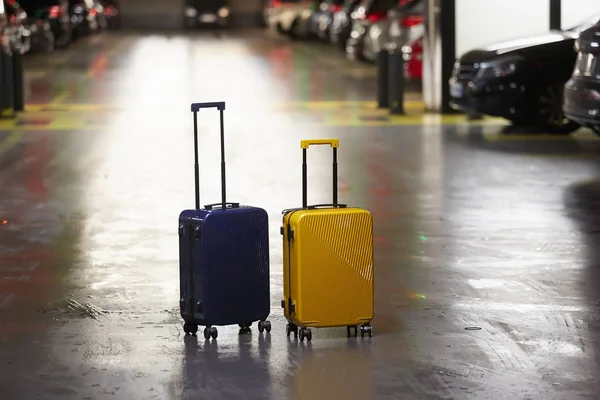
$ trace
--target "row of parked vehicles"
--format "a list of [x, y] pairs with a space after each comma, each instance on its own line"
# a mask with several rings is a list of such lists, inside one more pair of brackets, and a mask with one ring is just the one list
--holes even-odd
[[[498, 43], [469, 51], [458, 58], [449, 81], [451, 107], [474, 115], [481, 114], [505, 118], [515, 124], [558, 134], [568, 134], [583, 126], [590, 127], [600, 135], [600, 24], [600, 15], [591, 15], [589, 19], [568, 29], [551, 31], [543, 34]], [[405, 78], [419, 81], [422, 77], [422, 61], [424, 26], [425, 0], [268, 0], [264, 9], [264, 21], [266, 26], [294, 39], [315, 39], [332, 43], [345, 51], [350, 58], [374, 62], [380, 49], [401, 49], [405, 60]]]
[[119, 8], [116, 0], [2, 0], [0, 7], [0, 29], [4, 51], [9, 53], [16, 51], [23, 54], [33, 51], [50, 52], [57, 48], [65, 48], [74, 40], [80, 37], [107, 29], [119, 27], [120, 22]]
[[597, 61], [600, 56], [600, 15], [593, 15], [588, 20], [568, 29], [551, 31], [541, 35], [508, 41], [476, 49], [465, 53], [456, 61], [452, 76], [449, 81], [451, 98], [450, 105], [455, 109], [506, 118], [516, 125], [540, 128], [545, 132], [567, 135], [582, 126], [590, 127], [600, 134], [600, 65]]
[[387, 49], [398, 49], [403, 51], [405, 62], [405, 77], [416, 82], [422, 79], [422, 49], [424, 30], [424, 18], [425, 0], [270, 0], [265, 3], [263, 18], [266, 26], [288, 36], [293, 39], [313, 39], [331, 43], [347, 53], [349, 58], [369, 62], [375, 62], [379, 51]]

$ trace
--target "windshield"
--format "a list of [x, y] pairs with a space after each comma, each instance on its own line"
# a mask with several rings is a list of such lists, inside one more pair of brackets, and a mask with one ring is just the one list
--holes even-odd
[[580, 32], [593, 26], [600, 22], [600, 15], [595, 15], [592, 19], [588, 19], [585, 21], [575, 26], [568, 29], [565, 29], [565, 31], [576, 32]]

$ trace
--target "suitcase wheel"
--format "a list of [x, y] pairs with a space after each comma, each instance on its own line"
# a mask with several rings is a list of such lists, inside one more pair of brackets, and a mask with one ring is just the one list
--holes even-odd
[[271, 325], [270, 321], [264, 320], [266, 321], [259, 321], [258, 324], [258, 328], [260, 333], [262, 333], [265, 331], [268, 333], [272, 332], [271, 331]]
[[286, 326], [286, 333], [288, 337], [289, 337], [291, 333], [294, 333], [294, 337], [297, 338], [298, 336], [298, 326], [292, 323], [288, 323]]
[[241, 335], [244, 334], [251, 333], [251, 327], [252, 323], [248, 323], [244, 324], [238, 324], [238, 325], [240, 328], [239, 334]]
[[196, 334], [198, 330], [198, 325], [197, 325], [193, 323], [185, 322], [183, 328], [186, 335], [189, 334]]
[[308, 328], [301, 328], [299, 331], [299, 337], [301, 342], [305, 341], [303, 340], [305, 339], [309, 342], [311, 341], [312, 337], [312, 333], [310, 329]]
[[213, 327], [205, 327], [204, 331], [203, 332], [205, 339], [208, 340], [212, 337], [213, 339], [217, 339], [218, 335], [218, 333], [217, 328]]
[[364, 337], [366, 333], [370, 337], [372, 337], [372, 326], [368, 324], [365, 324], [360, 327], [361, 332], [361, 337]]

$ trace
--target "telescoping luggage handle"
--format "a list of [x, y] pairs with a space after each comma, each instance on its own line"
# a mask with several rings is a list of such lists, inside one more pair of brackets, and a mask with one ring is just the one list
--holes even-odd
[[[338, 204], [338, 184], [337, 161], [337, 149], [339, 146], [339, 139], [313, 139], [309, 140], [301, 140], [301, 146], [303, 153], [302, 176], [302, 208], [315, 209], [321, 207], [334, 207], [345, 208], [347, 204]], [[333, 151], [333, 161], [332, 165], [333, 169], [333, 200], [332, 204], [319, 204], [308, 206], [307, 203], [307, 149], [312, 145], [330, 145]]]
[[220, 206], [224, 209], [229, 205], [233, 208], [239, 207], [239, 203], [230, 203], [226, 202], [226, 177], [225, 156], [224, 133], [224, 118], [225, 102], [209, 102], [205, 103], [191, 103], [191, 110], [194, 116], [194, 131], [195, 179], [195, 205], [196, 209], [200, 209], [199, 172], [198, 141], [197, 115], [201, 108], [217, 108], [220, 113], [220, 132], [221, 154], [221, 202], [205, 205], [205, 209], [210, 210], [215, 206]]

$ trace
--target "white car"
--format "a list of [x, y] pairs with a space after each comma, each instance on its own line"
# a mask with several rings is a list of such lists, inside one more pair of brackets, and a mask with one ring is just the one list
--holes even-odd
[[290, 0], [274, 0], [266, 13], [267, 26], [272, 30], [282, 33], [289, 34], [294, 27], [294, 23], [307, 9], [307, 5], [308, 1]]

